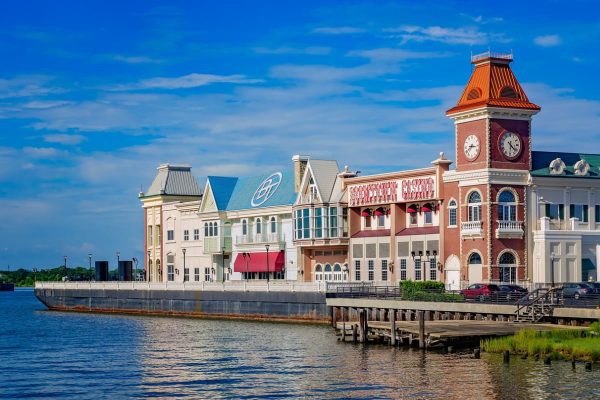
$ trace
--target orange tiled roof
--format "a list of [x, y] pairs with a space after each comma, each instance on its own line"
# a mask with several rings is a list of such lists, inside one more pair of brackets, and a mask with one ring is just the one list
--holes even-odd
[[530, 102], [509, 66], [510, 60], [501, 58], [487, 57], [474, 60], [475, 67], [468, 83], [464, 90], [460, 99], [456, 106], [446, 111], [446, 115], [450, 115], [460, 111], [478, 108], [485, 106], [528, 109], [533, 110], [540, 110], [539, 106]]

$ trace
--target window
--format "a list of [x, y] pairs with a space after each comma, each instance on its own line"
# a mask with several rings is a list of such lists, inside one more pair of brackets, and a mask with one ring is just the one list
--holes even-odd
[[514, 88], [509, 86], [506, 86], [502, 88], [500, 92], [500, 97], [507, 98], [518, 98], [517, 94]]
[[600, 223], [600, 205], [596, 205], [595, 208], [595, 221], [596, 223]]
[[209, 235], [210, 237], [214, 236], [214, 226], [212, 222], [210, 222], [209, 225]]
[[322, 281], [323, 279], [322, 266], [319, 264], [317, 264], [315, 268], [315, 280], [318, 281]]
[[468, 263], [469, 265], [474, 264], [482, 264], [482, 260], [480, 254], [475, 252], [469, 256]]
[[325, 274], [325, 280], [327, 281], [331, 281], [332, 279], [332, 268], [330, 264], [326, 264], [324, 270]]
[[207, 283], [208, 282], [212, 281], [211, 272], [211, 268], [209, 267], [205, 267], [204, 272], [204, 279]]
[[246, 219], [243, 219], [242, 222], [242, 235], [245, 236], [247, 235], [248, 231], [248, 223]]
[[318, 201], [318, 190], [314, 181], [312, 177], [311, 177], [309, 181], [309, 185], [310, 197], [309, 199], [311, 203], [315, 201]]
[[421, 261], [420, 259], [416, 259], [414, 260], [415, 268], [415, 280], [418, 281], [422, 280], [421, 267]]
[[273, 234], [277, 233], [277, 224], [276, 219], [274, 216], [270, 218], [270, 232]]
[[189, 280], [189, 268], [184, 268], [184, 282], [188, 282]]
[[313, 224], [314, 228], [314, 238], [322, 238], [323, 236], [322, 227], [323, 223], [322, 216], [322, 208], [315, 208], [314, 211], [314, 220]]
[[369, 210], [368, 215], [364, 215], [365, 212], [363, 212], [364, 220], [364, 227], [367, 228], [371, 228], [371, 217], [370, 212]]
[[169, 265], [167, 266], [168, 272], [168, 281], [174, 281], [174, 265]]
[[457, 204], [455, 200], [450, 200], [448, 207], [448, 211], [449, 217], [448, 225], [449, 227], [453, 227], [457, 226]]
[[194, 268], [194, 281], [199, 282], [200, 280], [200, 268]]
[[588, 221], [588, 205], [575, 204], [571, 204], [570, 207], [570, 217], [573, 218], [577, 218], [581, 222], [587, 223]]
[[516, 221], [516, 203], [514, 194], [508, 190], [504, 190], [499, 194], [498, 215], [498, 221]]
[[184, 241], [188, 241], [189, 239], [189, 230], [184, 230], [183, 239]]
[[425, 213], [424, 211], [425, 223], [426, 224], [432, 224], [432, 211], [426, 211]]
[[504, 282], [514, 283], [516, 280], [516, 259], [513, 253], [507, 251], [500, 256], [499, 261], [499, 281]]
[[167, 240], [170, 241], [174, 240], [174, 230], [167, 230]]
[[368, 260], [368, 280], [370, 281], [374, 281], [374, 260]]
[[381, 260], [381, 280], [383, 281], [387, 281], [388, 279], [388, 260]]
[[214, 236], [218, 236], [218, 226], [217, 222], [214, 222], [213, 225], [213, 234]]
[[337, 207], [330, 207], [329, 210], [329, 229], [330, 231], [329, 236], [333, 238], [338, 236], [338, 224]]
[[205, 237], [209, 237], [209, 230], [208, 223], [205, 223], [204, 226], [204, 235]]
[[545, 215], [551, 219], [554, 220], [564, 220], [564, 204], [546, 204]]
[[377, 223], [377, 227], [380, 228], [385, 228], [386, 212], [382, 207], [378, 208], [374, 213], [376, 217]]
[[334, 272], [333, 276], [333, 280], [336, 281], [343, 281], [343, 277], [341, 265], [336, 263], [335, 265], [334, 263], [333, 272]]
[[194, 240], [196, 240], [196, 241], [200, 239], [200, 230], [198, 229], [194, 229]]
[[148, 246], [151, 246], [153, 242], [153, 232], [152, 227], [150, 224], [147, 228], [148, 242]]
[[260, 235], [262, 232], [262, 221], [260, 218], [256, 218], [255, 221], [255, 231], [256, 235]]
[[302, 212], [302, 214], [303, 234], [304, 238], [310, 238], [310, 210], [309, 208], [305, 208]]
[[355, 281], [361, 281], [361, 261], [359, 260], [355, 260]]
[[481, 196], [478, 192], [474, 191], [469, 195], [468, 200], [468, 221], [481, 221], [482, 211]]
[[435, 258], [431, 258], [429, 261], [429, 276], [430, 274], [429, 278], [430, 280], [435, 281], [437, 280], [437, 267]]
[[161, 245], [162, 237], [161, 225], [156, 225], [155, 230], [156, 228], [156, 233], [155, 237], [156, 241], [155, 245], [159, 246]]
[[400, 259], [400, 280], [405, 281], [403, 280], [407, 280], [407, 260], [405, 259]]
[[311, 209], [307, 208], [296, 210], [295, 217], [295, 239], [310, 239], [310, 210]]

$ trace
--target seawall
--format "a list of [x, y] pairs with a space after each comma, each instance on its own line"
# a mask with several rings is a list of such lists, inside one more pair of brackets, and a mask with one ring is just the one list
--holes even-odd
[[325, 293], [316, 291], [263, 291], [259, 290], [245, 291], [240, 290], [216, 291], [196, 289], [142, 288], [96, 288], [94, 283], [85, 288], [68, 287], [70, 283], [51, 285], [36, 285], [35, 296], [50, 310], [89, 312], [141, 314], [156, 315], [170, 315], [200, 317], [231, 318], [326, 323], [332, 320], [326, 304]]

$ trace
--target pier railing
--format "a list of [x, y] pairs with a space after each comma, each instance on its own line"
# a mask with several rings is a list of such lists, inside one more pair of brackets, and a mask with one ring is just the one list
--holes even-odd
[[70, 289], [87, 290], [91, 289], [98, 290], [170, 290], [193, 291], [248, 291], [257, 292], [261, 291], [274, 292], [318, 292], [325, 293], [327, 287], [325, 282], [301, 282], [285, 281], [281, 282], [273, 281], [269, 282], [263, 281], [236, 281], [216, 282], [193, 282], [177, 283], [173, 282], [161, 283], [135, 282], [119, 282], [115, 281], [107, 282], [36, 282], [35, 289]]

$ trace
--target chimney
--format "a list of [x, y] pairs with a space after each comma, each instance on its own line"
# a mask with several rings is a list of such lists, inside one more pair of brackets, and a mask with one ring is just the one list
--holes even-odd
[[303, 155], [293, 155], [292, 159], [294, 163], [294, 191], [298, 193], [300, 186], [306, 167], [308, 161], [310, 157]]

